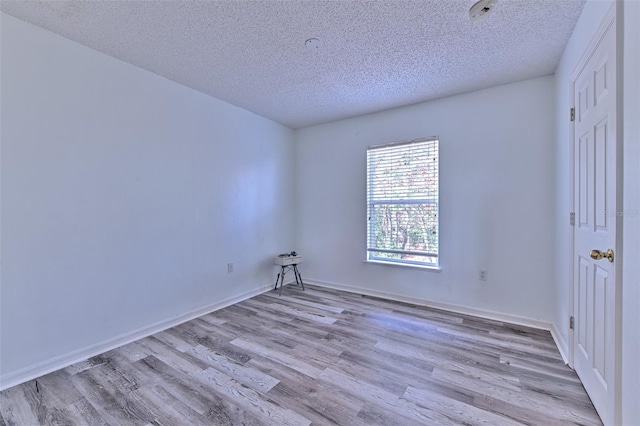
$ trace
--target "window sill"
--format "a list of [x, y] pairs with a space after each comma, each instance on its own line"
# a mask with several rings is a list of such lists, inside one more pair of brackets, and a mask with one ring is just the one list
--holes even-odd
[[434, 272], [439, 272], [443, 269], [438, 266], [419, 265], [402, 263], [392, 262], [388, 262], [376, 260], [363, 260], [363, 263], [372, 264], [385, 265], [415, 269], [417, 269]]

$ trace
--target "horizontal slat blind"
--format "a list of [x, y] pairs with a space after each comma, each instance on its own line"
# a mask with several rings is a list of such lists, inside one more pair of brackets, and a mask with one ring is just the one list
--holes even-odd
[[433, 138], [409, 142], [369, 147], [367, 151], [368, 203], [368, 239], [367, 243], [368, 259], [433, 265], [437, 264], [438, 250], [438, 175], [439, 171], [438, 140]]

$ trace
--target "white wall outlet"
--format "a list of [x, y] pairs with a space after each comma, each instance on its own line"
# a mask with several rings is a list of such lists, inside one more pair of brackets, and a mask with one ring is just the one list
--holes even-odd
[[478, 277], [479, 280], [483, 281], [487, 281], [488, 272], [485, 270], [479, 270]]
[[227, 266], [228, 273], [232, 273], [233, 272], [234, 264], [232, 263], [228, 263]]

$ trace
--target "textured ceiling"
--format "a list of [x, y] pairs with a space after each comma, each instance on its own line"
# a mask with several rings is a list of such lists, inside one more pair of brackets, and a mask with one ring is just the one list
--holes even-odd
[[[72, 40], [293, 128], [320, 123], [553, 73], [584, 5], [584, 0], [501, 0], [486, 19], [476, 22], [469, 21], [468, 10], [475, 0], [369, 1], [122, 1], [1, 1], [0, 8], [3, 12], [54, 32]], [[305, 49], [305, 40], [314, 37], [321, 41], [319, 49]]]

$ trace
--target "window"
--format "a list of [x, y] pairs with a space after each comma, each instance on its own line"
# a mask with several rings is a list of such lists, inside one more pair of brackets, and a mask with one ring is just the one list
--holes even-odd
[[413, 141], [367, 147], [367, 207], [368, 221], [367, 244], [367, 260], [423, 266], [437, 266], [439, 249], [438, 209], [439, 165], [438, 138], [428, 138]]

